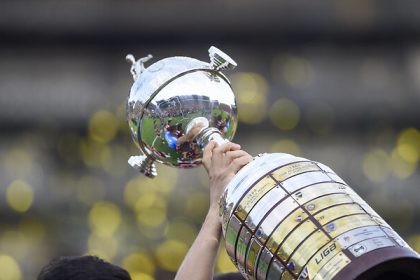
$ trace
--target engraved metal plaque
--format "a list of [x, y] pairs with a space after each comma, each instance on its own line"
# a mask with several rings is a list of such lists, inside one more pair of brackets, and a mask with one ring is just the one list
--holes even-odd
[[299, 162], [290, 164], [286, 166], [280, 168], [273, 172], [272, 175], [278, 182], [281, 182], [291, 177], [305, 172], [314, 171], [319, 171], [320, 169], [317, 165], [312, 162], [308, 161], [309, 162]]
[[268, 154], [257, 158], [238, 173], [239, 179], [233, 179], [222, 196], [223, 230], [226, 240], [226, 247], [228, 253], [246, 279], [282, 279], [333, 279], [353, 263], [353, 259], [362, 258], [376, 251], [395, 247], [402, 248], [413, 254], [412, 250], [371, 207], [350, 188], [344, 181], [325, 165], [284, 154]]
[[394, 242], [392, 242], [390, 238], [386, 237], [373, 237], [375, 238], [368, 239], [360, 242], [348, 248], [349, 251], [356, 257], [358, 257], [371, 251], [381, 248], [386, 247], [395, 246]]

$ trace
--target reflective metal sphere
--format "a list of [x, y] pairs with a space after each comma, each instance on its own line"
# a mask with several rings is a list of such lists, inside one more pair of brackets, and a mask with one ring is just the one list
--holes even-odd
[[237, 126], [237, 109], [234, 95], [229, 81], [219, 70], [236, 67], [236, 63], [228, 56], [213, 46], [209, 50], [211, 63], [208, 63], [187, 57], [172, 57], [161, 60], [144, 69], [143, 63], [150, 59], [152, 55], [135, 61], [133, 56], [128, 55], [127, 59], [133, 63], [132, 72], [135, 81], [131, 89], [127, 104], [127, 118], [133, 139], [144, 155], [130, 158], [129, 163], [150, 177], [154, 177], [156, 172], [153, 162], [155, 161], [172, 166], [184, 168], [194, 167], [201, 164], [203, 139], [196, 137], [206, 129], [217, 130], [224, 139], [231, 140], [235, 133]]

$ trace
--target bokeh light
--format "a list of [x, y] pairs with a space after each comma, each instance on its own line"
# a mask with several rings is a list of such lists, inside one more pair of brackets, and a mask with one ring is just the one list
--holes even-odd
[[108, 261], [112, 261], [116, 254], [118, 249], [118, 241], [115, 237], [111, 236], [99, 236], [95, 234], [91, 234], [88, 239], [88, 254], [91, 255], [97, 256], [103, 259]]
[[293, 55], [279, 55], [273, 59], [272, 66], [272, 74], [275, 80], [279, 80], [283, 82], [292, 87], [299, 88], [304, 88], [311, 84], [315, 76], [315, 72], [310, 62], [305, 58]]
[[97, 235], [101, 237], [108, 237], [112, 236], [119, 226], [121, 222], [121, 214], [119, 208], [114, 203], [103, 201], [95, 203], [90, 211], [89, 216], [89, 225], [92, 231]]
[[366, 154], [362, 166], [364, 175], [373, 182], [377, 183], [384, 182], [389, 177], [390, 169], [389, 163], [390, 161], [389, 155], [383, 150], [378, 148], [379, 149], [374, 149]]
[[14, 210], [18, 212], [26, 212], [31, 206], [33, 202], [34, 196], [32, 186], [26, 182], [22, 180], [14, 180], [7, 189], [6, 194], [7, 201], [10, 207]]
[[400, 157], [406, 161], [413, 164], [419, 161], [420, 155], [420, 131], [414, 128], [409, 128], [404, 130], [398, 135], [397, 144], [397, 151]]
[[86, 166], [91, 167], [106, 167], [107, 163], [112, 159], [112, 153], [110, 148], [107, 144], [98, 143], [89, 139], [84, 139], [80, 141], [79, 150], [83, 161]]
[[391, 152], [391, 159], [392, 173], [396, 176], [402, 179], [404, 179], [410, 177], [414, 173], [417, 168], [418, 164], [416, 160], [415, 162], [408, 161], [403, 157], [402, 157], [398, 147], [402, 147], [400, 146], [399, 146]]
[[171, 271], [177, 271], [177, 270], [185, 256], [188, 250], [188, 245], [180, 241], [174, 240], [166, 240], [157, 247], [155, 252], [155, 256], [159, 264], [159, 266], [166, 270]]
[[[141, 195], [139, 198], [139, 203], [136, 203], [137, 217], [137, 221], [140, 227], [144, 226], [152, 228], [158, 227], [167, 220], [167, 205], [166, 200], [161, 197], [157, 196], [154, 197], [151, 204], [146, 207], [141, 203], [144, 201], [148, 203], [147, 199], [143, 200]], [[147, 198], [151, 198], [151, 196], [147, 196]]]
[[185, 221], [180, 220], [176, 220], [171, 222], [167, 225], [167, 226], [165, 230], [165, 237], [170, 240], [175, 240], [180, 241], [190, 246], [193, 242], [198, 233], [195, 227], [189, 223]]
[[155, 278], [148, 274], [143, 273], [139, 272], [133, 272], [135, 273], [130, 273], [131, 279], [134, 280], [154, 280]]
[[145, 193], [153, 193], [166, 194], [172, 191], [174, 187], [177, 182], [178, 174], [176, 169], [168, 167], [160, 166], [159, 171], [166, 175], [164, 176], [158, 176], [152, 180], [143, 176], [137, 176], [128, 181], [124, 189], [124, 200], [128, 206], [134, 209], [136, 204], [139, 197]]
[[7, 255], [0, 255], [0, 280], [20, 280], [22, 276], [22, 274], [20, 268], [17, 262], [11, 257]]
[[263, 78], [260, 74], [248, 72], [239, 72], [231, 76], [232, 86], [236, 95], [236, 99], [238, 107], [242, 109], [238, 112], [239, 117], [239, 121], [244, 123], [251, 124], [255, 124], [259, 123], [265, 119], [266, 115], [266, 107], [268, 91], [268, 85], [264, 77]]
[[216, 263], [216, 271], [220, 273], [235, 272], [238, 270], [235, 266], [232, 261], [229, 257], [226, 251], [224, 244], [224, 242], [221, 242], [221, 244], [217, 258]]
[[119, 123], [117, 117], [109, 111], [102, 110], [97, 112], [93, 115], [89, 121], [89, 134], [90, 138], [97, 142], [104, 143], [108, 142], [113, 139], [116, 135], [118, 131]]
[[270, 108], [269, 113], [271, 121], [275, 126], [282, 130], [286, 131], [294, 129], [297, 125], [300, 119], [300, 111], [296, 103], [290, 99], [284, 98], [280, 98], [274, 102]]
[[131, 274], [129, 275], [136, 275], [139, 279], [140, 275], [138, 274], [143, 274], [142, 276], [148, 275], [150, 277], [154, 276], [156, 270], [156, 266], [153, 259], [147, 254], [139, 252], [137, 252], [129, 255], [124, 258], [122, 262], [122, 266]]
[[273, 143], [270, 148], [270, 152], [277, 153], [285, 153], [297, 156], [301, 155], [301, 149], [299, 145], [293, 140], [289, 139], [282, 139], [284, 140], [280, 140]]
[[23, 149], [15, 148], [7, 152], [4, 156], [2, 160], [5, 170], [11, 175], [17, 177], [24, 177], [28, 175], [32, 170], [33, 160], [32, 155]]
[[27, 238], [25, 234], [17, 230], [10, 229], [8, 230], [3, 230], [0, 236], [0, 252], [8, 254], [14, 258], [18, 260], [22, 260], [26, 258], [30, 249], [30, 246], [37, 245], [29, 243], [31, 240]]

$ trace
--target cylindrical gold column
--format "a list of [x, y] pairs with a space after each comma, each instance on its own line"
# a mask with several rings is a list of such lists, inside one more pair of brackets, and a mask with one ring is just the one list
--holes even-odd
[[396, 273], [404, 279], [416, 279], [420, 273], [420, 258], [392, 228], [332, 170], [323, 164], [285, 154], [266, 154], [258, 157], [238, 173], [228, 186], [221, 200], [221, 213], [227, 253], [246, 279], [354, 279], [358, 277], [381, 277], [387, 273]]

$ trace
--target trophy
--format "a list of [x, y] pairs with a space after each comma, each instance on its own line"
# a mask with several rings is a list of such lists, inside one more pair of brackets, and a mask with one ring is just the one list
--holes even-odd
[[[227, 253], [245, 279], [271, 280], [308, 279], [420, 279], [420, 256], [359, 196], [330, 168], [321, 163], [287, 154], [274, 153], [258, 155], [254, 160], [239, 171], [225, 189], [220, 201], [220, 215]], [[152, 55], [136, 60], [131, 54], [126, 57], [132, 64], [131, 70], [134, 80], [127, 103], [127, 116], [132, 138], [143, 154], [129, 158], [129, 163], [150, 178], [157, 176], [155, 162], [181, 168], [197, 167], [201, 162], [203, 148], [211, 139], [221, 144], [233, 138], [238, 122], [235, 98], [229, 81], [221, 71], [236, 67], [235, 61], [217, 48], [211, 47], [209, 51], [210, 63], [187, 57], [172, 57], [163, 59], [145, 68], [144, 64]]]

